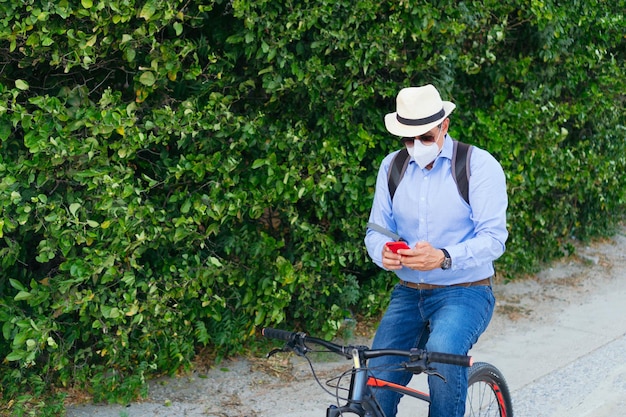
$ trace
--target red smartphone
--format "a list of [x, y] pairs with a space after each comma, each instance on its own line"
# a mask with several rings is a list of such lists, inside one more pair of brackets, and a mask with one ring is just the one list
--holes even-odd
[[387, 242], [386, 244], [389, 249], [394, 253], [396, 253], [400, 249], [410, 249], [410, 248], [406, 242], [402, 241], [397, 241], [395, 242]]

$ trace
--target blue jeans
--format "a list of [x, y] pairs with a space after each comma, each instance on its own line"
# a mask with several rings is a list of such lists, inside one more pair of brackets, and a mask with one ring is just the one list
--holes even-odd
[[[390, 303], [380, 323], [372, 345], [373, 349], [388, 348], [406, 350], [417, 347], [432, 351], [466, 355], [487, 327], [492, 317], [495, 301], [491, 287], [487, 286], [461, 287], [462, 286], [420, 291], [397, 284], [392, 293]], [[464, 367], [434, 363], [433, 365], [446, 381], [436, 376], [429, 376], [428, 380], [431, 398], [429, 417], [463, 417], [467, 390], [467, 380], [468, 370]], [[406, 360], [402, 357], [388, 356], [370, 360], [368, 366], [372, 368], [383, 367], [378, 370], [373, 368], [372, 373], [375, 377], [407, 386], [412, 376], [412, 373], [389, 370], [387, 365], [396, 364]], [[376, 397], [387, 417], [395, 417], [401, 395], [387, 390], [376, 390]]]

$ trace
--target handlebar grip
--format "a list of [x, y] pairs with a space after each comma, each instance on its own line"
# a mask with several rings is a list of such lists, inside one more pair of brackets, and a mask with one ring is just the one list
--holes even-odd
[[288, 341], [292, 340], [296, 333], [288, 331], [278, 329], [270, 328], [262, 328], [262, 335], [267, 338]]
[[435, 362], [454, 365], [460, 366], [471, 367], [473, 363], [473, 358], [470, 356], [452, 354], [433, 352], [428, 352], [428, 362]]

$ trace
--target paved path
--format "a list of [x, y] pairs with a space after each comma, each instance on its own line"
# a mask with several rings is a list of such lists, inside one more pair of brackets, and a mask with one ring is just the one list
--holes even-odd
[[620, 338], [585, 355], [570, 364], [547, 375], [520, 389], [515, 391], [514, 404], [515, 417], [597, 417], [622, 416], [626, 415], [626, 362], [624, 358], [626, 350], [626, 335], [622, 335]]

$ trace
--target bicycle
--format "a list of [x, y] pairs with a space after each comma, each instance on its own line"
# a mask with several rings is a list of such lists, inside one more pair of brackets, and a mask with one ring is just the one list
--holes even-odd
[[[465, 417], [513, 417], [512, 402], [509, 388], [501, 372], [493, 365], [483, 362], [473, 363], [473, 357], [426, 351], [422, 349], [403, 350], [385, 349], [372, 350], [368, 346], [358, 345], [341, 345], [308, 335], [301, 332], [292, 332], [265, 327], [261, 333], [267, 338], [287, 341], [283, 347], [269, 352], [268, 357], [281, 352], [292, 352], [308, 361], [315, 380], [326, 392], [335, 396], [338, 403], [328, 406], [326, 417], [341, 417], [345, 415], [357, 415], [361, 417], [386, 417], [374, 397], [375, 390], [382, 389], [390, 390], [430, 403], [429, 395], [416, 389], [395, 384], [373, 377], [367, 367], [367, 359], [388, 355], [401, 356], [409, 359], [402, 363], [402, 369], [417, 375], [422, 373], [440, 376], [430, 363], [443, 363], [469, 367], [468, 391]], [[306, 355], [310, 352], [332, 352], [353, 361], [352, 368], [338, 377], [326, 381], [327, 386], [336, 389], [335, 394], [323, 386], [316, 374], [312, 363]], [[308, 345], [318, 345], [328, 350], [323, 351], [311, 349]], [[340, 380], [349, 375], [349, 383], [342, 382]], [[347, 396], [341, 396], [340, 392], [347, 392]]]

